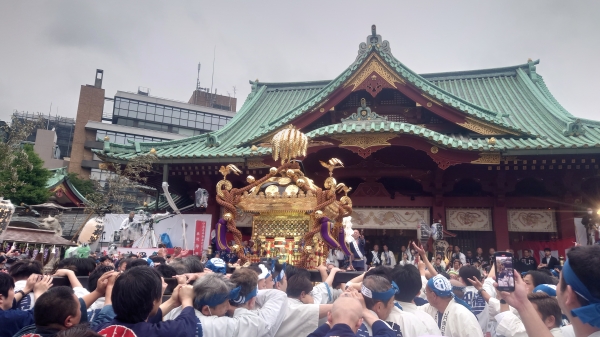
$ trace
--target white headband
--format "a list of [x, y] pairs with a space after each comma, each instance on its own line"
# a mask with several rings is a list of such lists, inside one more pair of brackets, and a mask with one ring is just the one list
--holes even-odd
[[258, 266], [261, 270], [262, 271], [260, 275], [258, 276], [258, 280], [260, 280], [268, 278], [270, 276], [270, 272], [268, 270], [263, 264], [259, 264]]

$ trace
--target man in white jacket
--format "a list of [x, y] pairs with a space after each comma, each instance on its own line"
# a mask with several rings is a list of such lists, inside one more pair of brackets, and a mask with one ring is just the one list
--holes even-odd
[[392, 278], [395, 283], [399, 285], [399, 289], [395, 296], [396, 304], [395, 304], [402, 313], [407, 313], [415, 315], [417, 319], [413, 324], [422, 325], [429, 336], [430, 335], [441, 335], [440, 330], [433, 318], [428, 314], [422, 310], [421, 311], [414, 302], [414, 298], [420, 295], [422, 282], [419, 270], [413, 265], [407, 265], [405, 266], [396, 266], [392, 271]]
[[[211, 337], [260, 336], [267, 336], [272, 337], [277, 331], [286, 312], [286, 294], [278, 290], [257, 290], [257, 284], [258, 278], [255, 272], [245, 267], [235, 271], [231, 277], [232, 281], [226, 279], [223, 275], [216, 273], [207, 275], [196, 281], [194, 285], [195, 300], [194, 305], [195, 312], [202, 325], [203, 336]], [[175, 319], [182, 311], [181, 307], [173, 310], [165, 316], [165, 320]], [[226, 317], [227, 312], [233, 317]], [[252, 310], [259, 306], [259, 310]]]
[[452, 287], [448, 279], [441, 275], [436, 275], [427, 281], [426, 292], [428, 303], [420, 307], [426, 312], [438, 323], [442, 336], [457, 337], [483, 337], [483, 333], [475, 315], [471, 312], [466, 303], [460, 299], [454, 298], [452, 291]]

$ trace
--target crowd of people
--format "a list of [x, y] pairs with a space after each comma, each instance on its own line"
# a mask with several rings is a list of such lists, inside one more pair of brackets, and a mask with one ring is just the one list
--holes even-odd
[[[360, 234], [355, 233], [355, 243], [349, 243], [353, 256], [347, 269], [368, 269], [363, 272], [354, 272], [350, 280], [343, 283], [336, 281], [336, 275], [344, 271], [329, 261], [317, 268], [322, 282], [313, 283], [308, 270], [272, 261], [232, 267], [219, 256], [203, 261], [198, 256], [167, 256], [162, 250], [150, 257], [129, 255], [115, 261], [107, 256], [62, 259], [51, 274], [44, 275], [41, 263], [25, 258], [12, 258], [0, 276], [0, 337], [25, 336], [149, 336], [268, 336], [272, 337], [373, 336], [449, 336], [453, 337], [514, 336], [555, 336], [600, 337], [600, 274], [600, 246], [581, 246], [570, 249], [563, 267], [556, 272], [551, 258], [515, 265], [515, 291], [498, 291], [494, 269], [482, 270], [475, 265], [481, 252], [463, 255], [455, 246], [453, 265], [441, 267], [437, 255], [432, 263], [426, 251], [414, 243], [408, 248], [414, 258], [403, 258], [397, 263], [384, 248], [368, 268], [365, 253], [361, 251]], [[65, 278], [71, 286], [52, 286], [57, 277]], [[87, 276], [88, 284], [83, 287], [80, 276]], [[536, 267], [525, 270], [517, 269], [532, 265]]]

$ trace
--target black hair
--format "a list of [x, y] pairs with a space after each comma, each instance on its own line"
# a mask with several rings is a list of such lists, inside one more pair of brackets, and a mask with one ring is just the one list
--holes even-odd
[[560, 328], [562, 321], [562, 312], [558, 303], [558, 300], [554, 297], [552, 297], [545, 293], [541, 292], [534, 293], [528, 294], [528, 298], [531, 303], [536, 305], [538, 311], [541, 315], [543, 320], [545, 320], [550, 316], [554, 316], [554, 328]]
[[204, 265], [197, 258], [193, 257], [187, 257], [182, 260], [184, 266], [186, 266], [190, 273], [199, 273], [204, 272]]
[[391, 283], [392, 281], [391, 269], [388, 267], [383, 266], [379, 266], [369, 270], [365, 273], [365, 278], [369, 276], [376, 275], [381, 276], [385, 278]]
[[152, 256], [148, 258], [155, 263], [166, 264], [166, 260], [162, 257], [156, 256]]
[[96, 269], [90, 273], [88, 280], [87, 290], [92, 293], [97, 287], [97, 282], [102, 275], [106, 273], [114, 270], [114, 267], [112, 266], [99, 265]]
[[117, 264], [118, 267], [120, 268], [123, 263], [125, 263], [125, 267], [127, 267], [129, 264], [130, 263], [136, 259], [128, 258], [124, 258], [120, 260], [119, 260]]
[[[596, 245], [590, 246], [577, 246], [572, 248], [567, 254], [567, 258], [571, 268], [575, 274], [594, 298], [600, 298], [600, 286], [598, 282], [600, 278], [600, 268], [596, 267], [600, 264], [600, 246]], [[589, 303], [579, 295], [577, 295], [578, 300], [582, 306], [586, 305]], [[561, 286], [561, 290], [565, 291], [567, 284], [562, 278]], [[563, 277], [561, 273], [561, 278]]]
[[126, 266], [126, 270], [136, 267], [142, 266], [149, 267], [148, 263], [146, 260], [142, 259], [132, 259], [132, 260], [128, 262]]
[[545, 249], [544, 247], [544, 252], [549, 251], [551, 252], [552, 250], [550, 248], [546, 247]]
[[81, 276], [89, 276], [92, 271], [96, 268], [96, 261], [91, 258], [67, 258], [60, 261], [57, 265], [57, 269], [69, 269], [74, 271], [76, 276], [80, 277]]
[[155, 270], [164, 278], [172, 278], [177, 275], [177, 271], [171, 266], [165, 264], [161, 264], [156, 266], [155, 265]]
[[79, 310], [78, 306], [79, 300], [75, 298], [73, 288], [66, 286], [60, 286], [56, 287], [52, 287], [40, 296], [35, 302], [34, 318], [36, 326], [41, 327], [46, 327], [55, 324], [62, 326], [64, 326], [65, 321], [68, 316], [76, 316]]
[[79, 324], [68, 329], [62, 330], [56, 334], [56, 337], [101, 337], [103, 336], [89, 329], [89, 326], [86, 324]]
[[259, 268], [257, 263], [253, 263], [247, 267], [249, 269], [257, 273], [257, 275], [260, 275], [262, 272], [263, 271]]
[[542, 284], [550, 284], [555, 285], [557, 284], [557, 280], [552, 275], [540, 270], [531, 270], [533, 271], [528, 271], [526, 275], [530, 275], [533, 281], [533, 283], [534, 287], [535, 287]]
[[477, 268], [473, 266], [467, 265], [468, 266], [464, 266], [459, 269], [459, 275], [462, 279], [466, 286], [472, 286], [472, 283], [468, 280], [470, 279], [474, 279], [481, 280], [481, 273]]
[[286, 293], [288, 297], [295, 298], [299, 298], [302, 292], [309, 294], [312, 290], [313, 287], [310, 279], [301, 274], [297, 274], [292, 276], [287, 280], [287, 284]]
[[399, 286], [399, 290], [395, 297], [396, 301], [408, 302], [412, 302], [414, 298], [418, 295], [420, 291], [422, 286], [422, 282], [419, 270], [412, 264], [409, 264], [404, 266], [398, 265], [392, 270], [392, 278], [395, 283]]
[[309, 271], [303, 268], [295, 267], [296, 266], [287, 265], [285, 271], [286, 279], [289, 281], [291, 277], [297, 274], [305, 277], [310, 280], [311, 275]]
[[42, 274], [43, 266], [39, 261], [27, 259], [22, 259], [24, 260], [19, 260], [12, 264], [8, 271], [9, 275], [14, 279], [18, 280], [21, 279], [27, 279], [30, 275], [35, 274]]
[[15, 284], [13, 279], [9, 274], [3, 273], [0, 272], [0, 295], [1, 295], [6, 298], [10, 289], [14, 289]]
[[170, 266], [176, 270], [177, 275], [182, 275], [189, 272], [188, 268], [183, 263], [179, 262], [174, 262], [176, 263], [172, 263], [168, 266]]
[[[234, 285], [234, 287], [241, 286], [241, 291], [239, 295], [246, 296], [250, 293], [257, 288], [257, 278], [255, 272], [247, 268], [241, 268], [234, 271], [230, 276], [230, 280]], [[235, 306], [239, 306], [239, 305], [230, 300], [230, 304]]]
[[161, 301], [162, 291], [162, 283], [159, 273], [152, 268], [140, 267], [136, 267], [127, 270], [118, 277], [115, 282], [111, 298], [113, 303], [113, 308], [116, 315], [116, 319], [125, 323], [138, 323], [146, 321], [154, 306], [154, 301]]
[[105, 260], [110, 260], [112, 261], [110, 257], [108, 256], [102, 256], [99, 258], [99, 262], [101, 263], [107, 261]]

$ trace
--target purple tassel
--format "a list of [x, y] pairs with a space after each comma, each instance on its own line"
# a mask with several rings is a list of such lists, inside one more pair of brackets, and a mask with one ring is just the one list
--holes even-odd
[[327, 217], [322, 217], [320, 220], [321, 225], [320, 232], [321, 236], [330, 248], [336, 248], [340, 247], [340, 245], [335, 239], [330, 236], [329, 227], [329, 218]]

